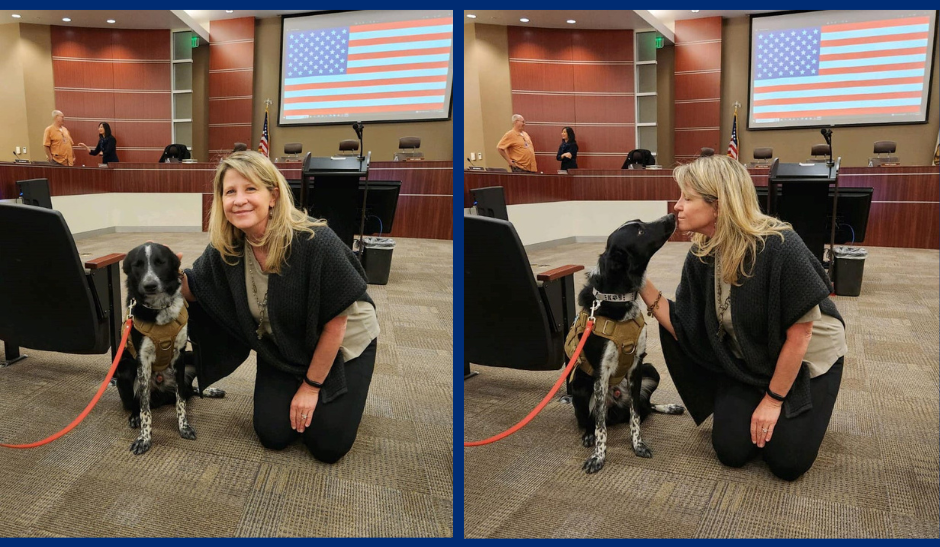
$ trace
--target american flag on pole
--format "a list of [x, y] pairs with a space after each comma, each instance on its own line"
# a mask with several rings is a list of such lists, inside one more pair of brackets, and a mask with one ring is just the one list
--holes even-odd
[[875, 114], [916, 113], [921, 109], [923, 79], [925, 74], [930, 22], [929, 16], [904, 18], [796, 28], [759, 32], [756, 38], [756, 54], [753, 111], [754, 119], [768, 121], [826, 116], [851, 116]]
[[737, 120], [737, 106], [735, 106], [733, 123], [730, 142], [728, 146], [727, 155], [736, 161], [738, 158], [738, 140], [736, 124]]
[[262, 136], [259, 145], [258, 151], [266, 157], [269, 157], [269, 143], [268, 120], [268, 110], [266, 106], [265, 117], [263, 127]]
[[445, 97], [453, 34], [453, 17], [380, 23], [313, 30], [291, 31], [287, 35], [284, 117], [290, 118], [351, 113], [436, 110], [445, 108]]

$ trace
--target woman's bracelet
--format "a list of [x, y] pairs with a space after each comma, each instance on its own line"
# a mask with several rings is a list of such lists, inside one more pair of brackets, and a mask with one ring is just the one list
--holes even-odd
[[785, 397], [775, 393], [768, 387], [766, 390], [766, 394], [776, 401], [783, 402], [785, 401]]
[[658, 305], [660, 300], [662, 296], [662, 292], [660, 290], [655, 300], [652, 305], [648, 306], [647, 311], [647, 316], [652, 317], [655, 310], [658, 310]]
[[310, 379], [305, 375], [304, 378], [304, 382], [308, 385], [319, 389], [323, 387], [323, 384], [319, 382], [314, 381]]

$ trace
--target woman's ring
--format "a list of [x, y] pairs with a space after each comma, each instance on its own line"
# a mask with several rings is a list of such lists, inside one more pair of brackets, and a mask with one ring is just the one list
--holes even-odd
[[767, 430], [769, 429], [765, 428], [761, 430], [765, 433], [769, 431]]
[[[308, 418], [307, 417], [307, 415], [305, 414], [301, 414], [301, 417], [304, 419]], [[764, 431], [766, 431], [765, 429]]]

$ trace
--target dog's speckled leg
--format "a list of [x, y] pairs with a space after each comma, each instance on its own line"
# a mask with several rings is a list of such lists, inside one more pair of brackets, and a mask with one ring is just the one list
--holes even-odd
[[608, 342], [605, 347], [601, 365], [597, 372], [598, 376], [595, 380], [592, 407], [595, 420], [595, 442], [593, 454], [583, 463], [583, 469], [589, 474], [599, 472], [605, 465], [607, 433], [606, 423], [607, 415], [607, 394], [608, 386], [611, 376], [616, 369], [619, 356], [619, 350], [614, 344]]

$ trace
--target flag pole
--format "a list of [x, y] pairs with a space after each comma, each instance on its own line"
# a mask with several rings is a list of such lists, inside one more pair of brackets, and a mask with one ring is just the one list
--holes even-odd
[[[274, 102], [270, 98], [266, 98], [264, 102], [265, 106], [265, 123], [267, 122], [269, 117], [268, 108]], [[273, 150], [272, 144], [272, 140], [270, 136], [270, 132], [268, 132], [267, 140], [268, 142], [268, 155], [270, 158], [270, 151]]]
[[[742, 147], [741, 143], [742, 141], [740, 135], [740, 130], [737, 133], [737, 139], [738, 159], [739, 163], [744, 163], [741, 162], [742, 152]], [[738, 107], [742, 106], [740, 102], [736, 101], [733, 103], [734, 109], [734, 119], [736, 123]]]

